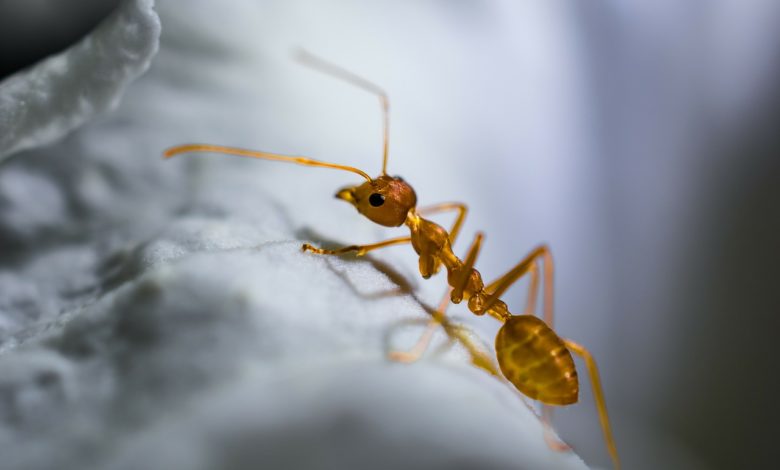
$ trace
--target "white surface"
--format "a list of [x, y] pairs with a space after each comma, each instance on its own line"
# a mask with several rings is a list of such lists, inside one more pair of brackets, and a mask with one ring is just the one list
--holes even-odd
[[[203, 1], [185, 12], [171, 1], [160, 6], [164, 29], [160, 54], [149, 74], [129, 88], [120, 108], [51, 147], [23, 153], [0, 166], [0, 241], [4, 247], [0, 272], [0, 450], [4, 468], [211, 469], [247, 468], [443, 468], [585, 469], [577, 455], [551, 452], [545, 444], [539, 422], [510, 388], [469, 365], [458, 349], [408, 367], [385, 360], [388, 347], [409, 347], [421, 330], [403, 324], [427, 318], [417, 301], [391, 279], [417, 276], [389, 255], [391, 269], [376, 261], [318, 257], [299, 252], [302, 240], [327, 243], [330, 236], [349, 242], [376, 240], [380, 232], [330, 196], [338, 186], [357, 182], [351, 175], [246, 160], [215, 157], [180, 157], [179, 161], [163, 162], [158, 155], [165, 146], [193, 139], [239, 144], [253, 134], [269, 100], [280, 99], [268, 89], [296, 89], [274, 60], [253, 62], [243, 55], [240, 27], [254, 9], [248, 1], [226, 11]], [[73, 110], [54, 106], [56, 98], [29, 110], [31, 122], [72, 122]], [[49, 143], [54, 134], [31, 124], [20, 128], [14, 140], [29, 148]], [[10, 80], [44, 80], [42, 88], [57, 93], [53, 76], [23, 74]], [[158, 29], [144, 26], [136, 30], [139, 44], [154, 44]], [[97, 33], [122, 43], [123, 34], [108, 34], [109, 22]], [[1, 92], [3, 100], [15, 100], [18, 95]]]
[[151, 59], [157, 51], [160, 28], [159, 20], [152, 8], [153, 0], [127, 1], [88, 36], [62, 53], [52, 56], [30, 68], [0, 82], [0, 160], [17, 151], [51, 143], [103, 112], [113, 109], [118, 103], [120, 96], [126, 85], [147, 69]]

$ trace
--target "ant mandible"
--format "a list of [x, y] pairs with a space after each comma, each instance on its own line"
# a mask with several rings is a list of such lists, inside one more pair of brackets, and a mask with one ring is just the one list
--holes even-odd
[[[616, 469], [621, 468], [610, 426], [596, 362], [587, 349], [571, 340], [559, 337], [553, 330], [553, 262], [550, 250], [545, 244], [536, 248], [514, 267], [494, 281], [485, 285], [478, 270], [474, 266], [484, 235], [478, 231], [463, 261], [454, 254], [451, 247], [459, 233], [467, 213], [467, 206], [462, 203], [445, 203], [418, 209], [416, 195], [412, 187], [401, 178], [387, 175], [389, 135], [389, 100], [383, 89], [363, 78], [301, 50], [298, 57], [302, 63], [374, 94], [379, 97], [383, 119], [383, 159], [381, 176], [373, 178], [358, 168], [300, 157], [207, 144], [186, 144], [167, 149], [164, 153], [165, 159], [182, 153], [211, 152], [294, 163], [306, 166], [330, 168], [356, 173], [365, 179], [365, 183], [340, 189], [334, 196], [353, 205], [358, 212], [377, 224], [389, 227], [407, 226], [411, 236], [394, 238], [367, 245], [353, 245], [334, 250], [323, 249], [304, 243], [301, 250], [322, 255], [339, 255], [353, 252], [359, 256], [384, 247], [410, 243], [419, 257], [419, 269], [423, 278], [428, 279], [443, 266], [447, 272], [448, 289], [438, 309], [434, 311], [425, 333], [410, 351], [390, 353], [391, 358], [403, 362], [413, 362], [421, 356], [429, 344], [436, 328], [442, 326], [450, 340], [460, 342], [468, 351], [474, 364], [499, 377], [492, 362], [473, 343], [462, 327], [451, 324], [444, 315], [450, 302], [457, 304], [466, 299], [469, 311], [477, 315], [489, 314], [503, 323], [496, 337], [495, 346], [500, 371], [520, 392], [544, 405], [542, 417], [546, 430], [550, 425], [550, 405], [569, 405], [577, 402], [579, 391], [578, 376], [571, 353], [583, 358], [589, 373], [601, 426], [609, 453]], [[527, 273], [530, 277], [529, 292], [524, 315], [511, 314], [500, 297], [514, 283]], [[445, 211], [457, 211], [457, 216], [449, 231], [422, 216]], [[535, 316], [539, 274], [537, 264], [542, 261], [544, 280], [544, 321]], [[568, 448], [561, 442], [553, 443], [545, 433], [549, 445], [560, 450]]]

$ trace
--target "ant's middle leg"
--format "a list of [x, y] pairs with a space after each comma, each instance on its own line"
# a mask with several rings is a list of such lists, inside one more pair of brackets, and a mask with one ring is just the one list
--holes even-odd
[[417, 211], [422, 215], [431, 214], [453, 210], [457, 210], [458, 213], [454, 222], [449, 231], [449, 239], [451, 246], [455, 241], [465, 220], [468, 210], [467, 206], [463, 203], [455, 202], [447, 202], [421, 208]]

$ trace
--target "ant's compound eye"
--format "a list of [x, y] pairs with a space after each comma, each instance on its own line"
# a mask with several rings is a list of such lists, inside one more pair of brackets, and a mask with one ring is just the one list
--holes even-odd
[[381, 194], [377, 193], [374, 193], [369, 196], [369, 201], [370, 205], [374, 207], [378, 207], [383, 205], [385, 201], [385, 196]]

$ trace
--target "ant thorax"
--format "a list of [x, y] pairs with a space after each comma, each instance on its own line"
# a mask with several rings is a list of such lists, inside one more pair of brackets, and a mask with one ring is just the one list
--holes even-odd
[[411, 243], [413, 248], [420, 257], [420, 271], [423, 278], [428, 278], [437, 272], [441, 262], [448, 267], [452, 266], [457, 263], [457, 259], [453, 253], [450, 245], [449, 234], [444, 228], [433, 222], [423, 218], [416, 214], [411, 213], [407, 218], [406, 224], [410, 228], [411, 236]]

